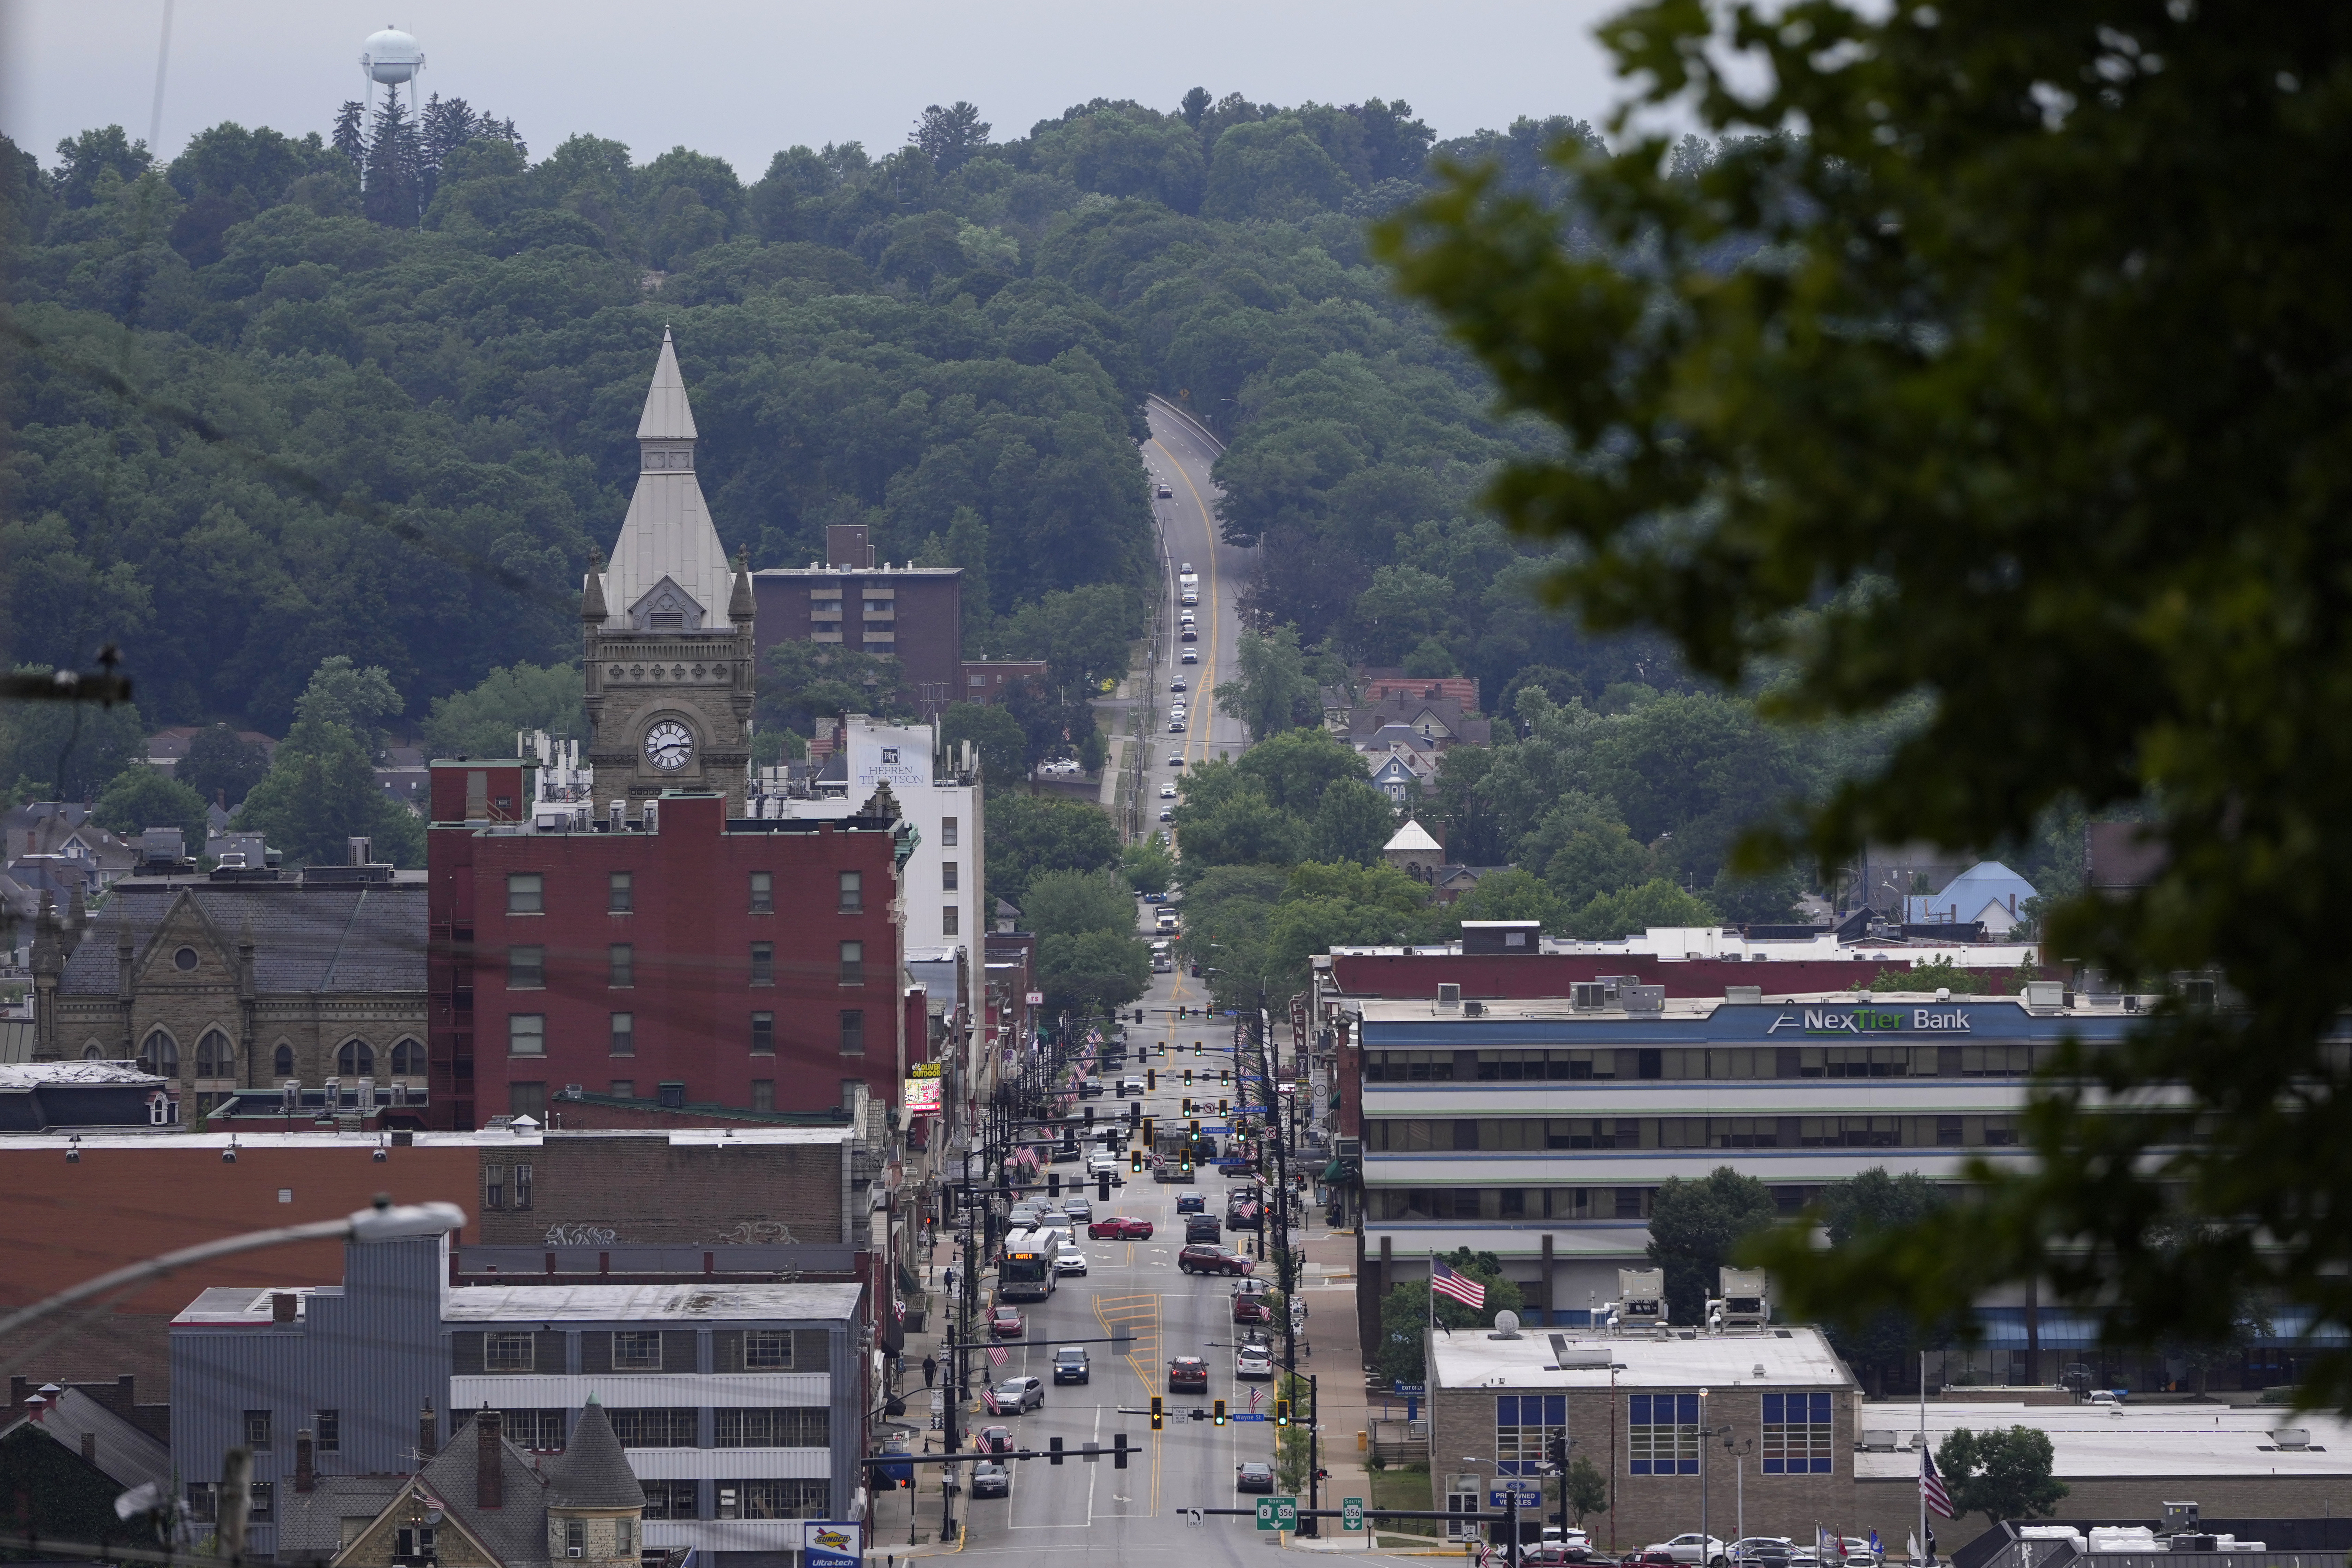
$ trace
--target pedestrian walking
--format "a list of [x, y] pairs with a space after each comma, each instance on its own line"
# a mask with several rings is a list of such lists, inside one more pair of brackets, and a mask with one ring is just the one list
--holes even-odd
[[938, 1369], [938, 1362], [935, 1355], [927, 1353], [921, 1364], [927, 1390], [935, 1387]]

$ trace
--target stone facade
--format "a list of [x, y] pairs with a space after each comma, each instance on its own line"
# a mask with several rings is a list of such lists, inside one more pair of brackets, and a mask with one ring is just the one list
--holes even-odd
[[[565, 1246], [575, 1234], [606, 1246], [752, 1246], [850, 1245], [860, 1239], [848, 1230], [848, 1146], [837, 1133], [811, 1134], [807, 1142], [789, 1142], [791, 1132], [687, 1143], [661, 1134], [550, 1139], [509, 1151], [492, 1142], [480, 1146], [484, 1188], [467, 1207], [477, 1212], [479, 1240], [489, 1246]], [[513, 1166], [527, 1160], [531, 1167], [528, 1210], [519, 1210]], [[698, 1202], [680, 1203], [681, 1194], [697, 1194]], [[488, 1173], [494, 1167], [502, 1173], [494, 1184]]]
[[117, 884], [107, 907], [79, 930], [46, 921], [34, 944], [37, 1057], [42, 1059], [137, 1059], [175, 1085], [192, 1120], [234, 1090], [276, 1089], [289, 1078], [315, 1087], [334, 1077], [348, 1089], [365, 1078], [385, 1091], [395, 1078], [422, 1087], [425, 1078], [425, 889], [422, 879], [387, 872], [373, 884], [274, 873], [227, 880], [196, 877], [133, 877]]

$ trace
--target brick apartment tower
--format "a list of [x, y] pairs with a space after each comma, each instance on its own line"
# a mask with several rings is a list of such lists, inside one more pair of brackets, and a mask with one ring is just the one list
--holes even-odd
[[694, 472], [697, 429], [667, 329], [640, 422], [641, 473], [608, 567], [584, 576], [583, 600], [586, 713], [599, 819], [619, 800], [630, 820], [667, 789], [705, 790], [726, 796], [729, 816], [744, 813], [754, 685], [753, 589], [748, 564], [730, 566]]

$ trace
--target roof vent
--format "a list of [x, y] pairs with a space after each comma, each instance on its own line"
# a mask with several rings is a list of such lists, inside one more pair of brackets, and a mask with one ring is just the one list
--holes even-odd
[[1437, 1004], [1440, 1008], [1451, 1008], [1459, 1007], [1461, 1004], [1461, 985], [1457, 983], [1440, 983], [1438, 988]]
[[1727, 1003], [1738, 1004], [1758, 1004], [1762, 1001], [1763, 990], [1762, 985], [1727, 985], [1725, 989], [1725, 999]]
[[1483, 1016], [1484, 1003], [1477, 1000], [1468, 1000], [1462, 1004], [1465, 1016], [1475, 1017]]

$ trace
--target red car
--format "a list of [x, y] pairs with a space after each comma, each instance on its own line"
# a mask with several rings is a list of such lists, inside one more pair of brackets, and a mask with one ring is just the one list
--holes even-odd
[[991, 1332], [993, 1337], [1006, 1338], [1022, 1336], [1024, 1331], [1023, 1319], [1017, 1310], [1001, 1305], [993, 1310], [990, 1325]]
[[992, 1426], [982, 1429], [975, 1437], [975, 1447], [981, 1452], [993, 1454], [1008, 1454], [1013, 1452], [1015, 1447], [1012, 1428], [1003, 1426]]
[[1150, 1239], [1155, 1232], [1150, 1221], [1129, 1216], [1111, 1215], [1090, 1223], [1087, 1234], [1091, 1239]]
[[1254, 1272], [1255, 1260], [1234, 1253], [1221, 1246], [1213, 1244], [1196, 1244], [1182, 1247], [1177, 1262], [1181, 1271], [1188, 1273], [1197, 1272], [1238, 1275], [1247, 1275]]

